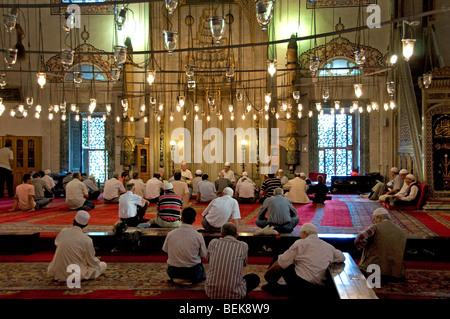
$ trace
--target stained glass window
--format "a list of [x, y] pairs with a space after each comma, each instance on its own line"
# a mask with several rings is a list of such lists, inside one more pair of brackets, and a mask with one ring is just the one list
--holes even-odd
[[360, 70], [356, 65], [355, 61], [349, 60], [342, 58], [337, 58], [328, 62], [322, 66], [318, 74], [320, 76], [351, 76], [360, 74]]
[[107, 153], [105, 149], [105, 122], [103, 118], [94, 116], [90, 120], [86, 117], [82, 117], [82, 140], [83, 152], [87, 155], [88, 161], [87, 159], [88, 168], [86, 169], [89, 175], [94, 175], [96, 179], [101, 181], [99, 182], [105, 182], [107, 175], [107, 166], [108, 160]]
[[[102, 70], [98, 68], [91, 65], [77, 65], [74, 69], [74, 71], [78, 71], [82, 72], [82, 79], [85, 80], [92, 80], [95, 76], [95, 80], [100, 81], [106, 81], [106, 77]], [[73, 73], [69, 73], [66, 77], [66, 81], [73, 81]]]
[[351, 174], [353, 163], [353, 115], [347, 114], [328, 114], [324, 113], [318, 116], [318, 148], [319, 172], [323, 172], [327, 174], [327, 182], [331, 182], [331, 176], [343, 176]]

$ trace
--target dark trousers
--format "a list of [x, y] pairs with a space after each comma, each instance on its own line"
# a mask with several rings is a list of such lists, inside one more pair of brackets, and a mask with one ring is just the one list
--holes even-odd
[[98, 199], [99, 196], [101, 192], [99, 191], [91, 191], [93, 192], [89, 192], [88, 199], [90, 200], [94, 200]]
[[138, 227], [136, 226], [143, 222], [143, 216], [144, 218], [147, 209], [147, 205], [142, 206], [144, 207], [138, 206], [137, 208], [137, 212], [135, 216], [130, 218], [121, 218], [122, 221], [125, 222], [128, 227]]
[[192, 267], [182, 267], [168, 266], [167, 271], [168, 276], [169, 275], [170, 279], [185, 279], [190, 280], [195, 283], [198, 283], [203, 281], [206, 279], [206, 275], [205, 270], [203, 264], [200, 263]]
[[206, 230], [204, 231], [211, 232], [221, 232], [221, 228], [216, 228], [212, 226], [207, 222], [206, 218], [203, 217], [202, 222], [202, 227]]
[[258, 275], [254, 273], [250, 273], [243, 276], [243, 278], [245, 281], [246, 282], [247, 294], [259, 286], [260, 282], [260, 279]]
[[79, 208], [75, 210], [80, 210], [85, 208], [86, 207], [90, 208], [88, 209], [93, 209], [95, 208], [95, 204], [87, 200], [86, 200], [82, 206]]
[[13, 186], [13, 178], [12, 171], [4, 168], [0, 166], [0, 197], [4, 197], [4, 186], [6, 181], [6, 187], [8, 192], [8, 196], [11, 198], [14, 197]]

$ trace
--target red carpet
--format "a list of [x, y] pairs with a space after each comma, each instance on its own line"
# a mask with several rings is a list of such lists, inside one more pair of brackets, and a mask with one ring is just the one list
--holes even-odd
[[427, 226], [431, 230], [441, 237], [450, 237], [450, 214], [448, 213], [432, 212], [428, 212], [410, 211], [409, 214]]
[[347, 227], [351, 227], [353, 226], [349, 210], [345, 202], [343, 202], [337, 199], [332, 200], [328, 200], [323, 204], [318, 204], [312, 203], [304, 205], [295, 205], [297, 209], [298, 215], [300, 219], [300, 225], [313, 222], [313, 219], [321, 219], [320, 226]]

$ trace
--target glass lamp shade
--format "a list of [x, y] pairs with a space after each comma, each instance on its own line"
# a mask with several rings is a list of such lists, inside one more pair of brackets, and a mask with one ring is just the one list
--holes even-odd
[[90, 100], [89, 109], [90, 113], [93, 113], [95, 109], [97, 104], [97, 100], [95, 98], [91, 98]]
[[335, 101], [334, 103], [335, 105], [335, 109], [340, 109], [340, 101]]
[[386, 85], [387, 92], [391, 97], [394, 94], [395, 90], [395, 85], [393, 81], [389, 81], [385, 83], [387, 84]]
[[177, 43], [177, 36], [178, 36], [177, 32], [164, 30], [163, 33], [164, 41], [164, 45], [165, 47], [168, 51], [169, 56], [171, 56], [173, 52], [173, 51], [176, 47]]
[[243, 96], [242, 92], [237, 92], [236, 95], [236, 99], [239, 103], [240, 102], [243, 100]]
[[33, 97], [27, 97], [26, 100], [26, 104], [30, 107], [32, 106], [34, 101]]
[[403, 55], [406, 61], [410, 61], [409, 60], [412, 56], [414, 52], [414, 43], [417, 41], [414, 39], [402, 39], [403, 47]]
[[270, 23], [273, 17], [274, 5], [274, 1], [270, 0], [257, 0], [255, 4], [256, 4], [256, 18], [258, 23], [261, 27], [262, 31], [267, 31], [268, 26]]
[[46, 83], [46, 74], [44, 73], [37, 73], [37, 82], [42, 90], [42, 88], [43, 88]]
[[266, 93], [265, 96], [265, 101], [268, 105], [271, 101], [271, 93]]
[[73, 64], [74, 54], [73, 50], [65, 49], [64, 48], [61, 52], [61, 62], [65, 68]]
[[331, 92], [331, 90], [329, 89], [323, 89], [322, 94], [322, 98], [323, 96], [324, 101], [327, 101], [330, 96]]
[[422, 82], [425, 88], [429, 88], [430, 85], [432, 80], [432, 74], [430, 73], [425, 73], [427, 74], [423, 74], [422, 78]]
[[225, 29], [225, 25], [226, 21], [224, 17], [220, 16], [214, 16], [209, 19], [210, 28], [211, 32], [216, 44], [220, 44], [220, 42], [223, 36]]
[[123, 106], [124, 111], [127, 111], [128, 109], [128, 100], [126, 99], [122, 99], [121, 102], [122, 108]]
[[125, 23], [126, 19], [127, 9], [123, 8], [120, 11], [116, 6], [115, 13], [115, 22], [118, 28], [118, 30], [122, 30], [123, 26]]
[[7, 32], [11, 32], [15, 27], [16, 26], [17, 16], [12, 14], [7, 14], [3, 15], [4, 26], [5, 26]]
[[268, 67], [268, 71], [271, 76], [273, 76], [275, 74], [276, 70], [276, 60], [271, 61], [270, 59], [268, 62], [267, 60]]
[[126, 62], [127, 54], [127, 46], [116, 45], [118, 46], [114, 46], [114, 57], [116, 64], [117, 65], [119, 66], [125, 63]]
[[186, 74], [189, 78], [190, 77], [194, 76], [195, 68], [193, 65], [187, 65], [185, 66]]
[[196, 87], [196, 83], [193, 77], [188, 77], [188, 79], [187, 84], [188, 88], [194, 88]]
[[178, 0], [165, 0], [165, 6], [170, 16], [171, 15], [172, 15], [175, 10], [176, 9], [178, 4]]
[[73, 80], [76, 85], [79, 85], [82, 81], [82, 72], [78, 71], [75, 71], [73, 74]]
[[156, 75], [156, 71], [152, 70], [150, 71], [148, 71], [147, 76], [147, 81], [149, 84], [150, 85], [154, 83]]
[[362, 84], [354, 84], [354, 88], [355, 94], [359, 99], [362, 95]]
[[300, 91], [295, 91], [291, 94], [293, 94], [293, 97], [297, 102], [300, 98]]
[[113, 81], [118, 81], [120, 79], [120, 75], [121, 71], [119, 68], [113, 68], [111, 71], [111, 77]]
[[226, 69], [226, 77], [227, 77], [230, 82], [231, 80], [234, 76], [234, 67], [232, 66], [227, 66]]
[[8, 68], [9, 68], [17, 62], [17, 56], [18, 50], [16, 49], [10, 48], [6, 50], [4, 59], [7, 64], [8, 64]]
[[318, 57], [314, 56], [310, 58], [310, 65], [309, 67], [311, 72], [316, 72], [319, 68], [320, 61]]
[[365, 64], [366, 59], [365, 54], [363, 49], [362, 49], [355, 51], [355, 61], [360, 67]]
[[0, 74], [0, 87], [3, 89], [6, 85], [7, 84], [6, 81], [6, 74]]

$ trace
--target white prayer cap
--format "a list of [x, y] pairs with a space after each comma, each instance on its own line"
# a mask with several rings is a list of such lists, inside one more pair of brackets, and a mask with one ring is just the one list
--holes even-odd
[[225, 187], [227, 188], [224, 188], [223, 193], [225, 195], [233, 196], [234, 191], [233, 190], [233, 189], [229, 187]]
[[83, 225], [87, 225], [90, 218], [90, 216], [88, 212], [83, 210], [79, 210], [81, 211], [78, 211], [75, 217], [75, 221], [79, 224], [85, 226]]
[[318, 228], [314, 225], [310, 223], [304, 223], [300, 230], [300, 234], [301, 232], [305, 232], [309, 234], [313, 234], [311, 233], [317, 234], [318, 232]]
[[377, 217], [378, 216], [390, 218], [389, 212], [384, 208], [377, 208], [373, 213], [373, 218]]
[[46, 169], [45, 172], [46, 175], [50, 175], [51, 173], [52, 172], [48, 169]]
[[306, 177], [306, 175], [303, 171], [302, 173], [301, 171], [300, 176]]
[[89, 175], [89, 177], [87, 178], [91, 179], [95, 179], [95, 176], [93, 175]]
[[164, 185], [164, 190], [172, 190], [173, 189], [173, 185], [171, 183], [167, 183], [165, 184]]
[[248, 176], [248, 172], [244, 171], [242, 174], [242, 176]]
[[399, 173], [400, 174], [404, 174], [405, 175], [409, 173], [409, 171], [405, 169], [401, 169]]
[[230, 162], [225, 162], [224, 166], [230, 166]]
[[391, 171], [397, 174], [399, 173], [399, 169], [397, 167], [393, 167], [392, 166]]
[[279, 174], [280, 173], [283, 173], [284, 172], [283, 169], [279, 168], [281, 169], [278, 169]]
[[416, 181], [416, 177], [412, 174], [409, 174], [405, 177], [412, 179], [410, 180]]
[[202, 175], [202, 171], [200, 170], [196, 170], [195, 174], [198, 175]]

